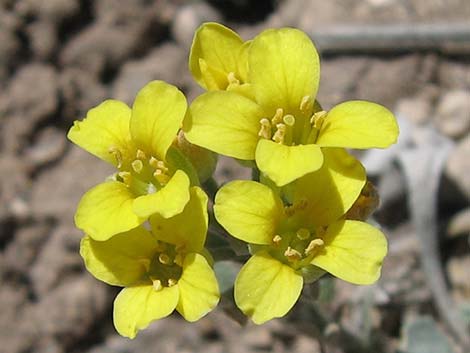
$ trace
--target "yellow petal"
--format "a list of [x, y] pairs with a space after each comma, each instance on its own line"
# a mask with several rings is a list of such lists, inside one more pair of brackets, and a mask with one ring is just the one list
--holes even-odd
[[260, 140], [256, 149], [256, 161], [258, 168], [279, 186], [283, 186], [303, 176], [308, 173], [318, 170], [322, 166], [323, 160], [323, 155], [319, 147], [312, 144], [304, 145], [288, 146], [268, 140]]
[[110, 181], [98, 185], [86, 192], [81, 199], [77, 207], [77, 211], [75, 215], [75, 225], [95, 240], [104, 241], [116, 234], [124, 232], [139, 226], [145, 219], [138, 216], [134, 213], [132, 205], [135, 197], [126, 185], [120, 182], [114, 181]]
[[133, 106], [132, 116], [130, 124], [131, 134], [138, 148], [144, 151], [149, 156], [153, 156], [161, 160], [165, 159], [166, 153], [175, 138], [183, 120], [187, 107], [186, 99], [182, 92], [175, 87], [162, 81], [152, 81], [139, 91]]
[[299, 110], [300, 103], [305, 96], [315, 97], [318, 88], [319, 78], [319, 59], [318, 54], [312, 42], [306, 34], [299, 30], [290, 28], [270, 29], [263, 32], [254, 39], [251, 45], [249, 55], [249, 82], [253, 84], [257, 102], [266, 109], [271, 117], [278, 108], [283, 108], [285, 113], [296, 114]]
[[284, 213], [282, 202], [276, 194], [268, 187], [262, 184], [252, 181], [234, 181], [225, 185], [217, 192], [215, 200], [214, 211], [217, 221], [233, 236], [244, 241], [255, 244], [271, 244], [279, 224], [284, 217]]
[[171, 314], [176, 307], [179, 299], [179, 292], [178, 285], [170, 287], [165, 287], [159, 291], [155, 291], [151, 283], [150, 284], [135, 286], [125, 288], [119, 293], [114, 302], [114, 311], [113, 315], [115, 328], [120, 335], [133, 339], [139, 330], [144, 329], [153, 321], [163, 318]]
[[322, 151], [324, 155], [324, 162], [322, 168], [315, 172], [308, 174], [294, 182], [292, 186], [294, 196], [294, 203], [303, 200], [307, 200], [307, 206], [303, 212], [299, 215], [301, 224], [310, 224], [314, 226], [327, 225], [337, 220], [346, 213], [359, 196], [362, 189], [366, 182], [366, 173], [361, 163], [343, 149], [337, 148], [324, 148]]
[[284, 316], [294, 306], [300, 295], [303, 285], [303, 278], [290, 267], [272, 258], [264, 252], [253, 255], [249, 260], [242, 268], [236, 279], [234, 293], [236, 303], [243, 313], [248, 316], [257, 324], [261, 324], [271, 319]]
[[86, 150], [92, 154], [118, 167], [121, 158], [121, 162], [129, 161], [134, 154], [134, 149], [132, 145], [129, 127], [131, 112], [130, 108], [124, 103], [114, 100], [107, 100], [96, 107], [88, 111], [87, 116], [83, 121], [76, 121], [69, 131], [67, 136], [72, 142]]
[[382, 106], [371, 102], [361, 101], [349, 101], [340, 104], [332, 108], [328, 113], [321, 127], [316, 143], [321, 146], [330, 147], [342, 147], [363, 149], [368, 148], [385, 148], [396, 142], [399, 132], [397, 123], [393, 115], [389, 110]]
[[133, 210], [139, 217], [146, 218], [157, 213], [163, 217], [168, 218], [182, 212], [190, 197], [189, 192], [189, 188], [190, 184], [189, 179], [183, 171], [177, 170], [173, 176], [163, 188], [154, 193], [141, 196], [135, 199], [133, 206]]
[[[243, 43], [242, 39], [232, 30], [220, 24], [209, 22], [200, 26], [195, 33], [190, 53], [189, 62], [189, 68], [195, 80], [205, 89], [215, 89], [224, 90], [228, 84], [227, 75], [231, 72], [238, 74], [238, 54]], [[207, 84], [208, 79], [203, 78], [206, 70], [201, 70], [201, 58], [209, 70], [221, 72], [223, 74], [216, 77], [214, 87], [208, 87]]]
[[208, 219], [207, 208], [208, 198], [204, 191], [198, 187], [192, 187], [190, 190], [190, 199], [181, 213], [169, 218], [165, 218], [160, 215], [155, 215], [150, 218], [150, 222], [152, 226], [153, 233], [159, 240], [180, 246], [184, 246], [185, 251], [190, 252], [198, 252], [202, 250], [205, 242], [208, 224]]
[[138, 227], [127, 232], [118, 234], [106, 241], [96, 241], [88, 236], [83, 237], [80, 244], [80, 253], [85, 263], [86, 268], [94, 277], [111, 285], [124, 286], [128, 286], [141, 280], [147, 270], [147, 266], [156, 250], [156, 241], [147, 230], [142, 227]]
[[328, 227], [326, 233], [323, 237], [325, 244], [323, 249], [312, 261], [313, 264], [323, 269], [337, 277], [352, 283], [365, 285], [374, 283], [380, 276], [382, 262], [387, 252], [387, 242], [383, 233], [374, 227], [364, 222], [347, 220], [334, 223]]
[[184, 124], [184, 131], [187, 138], [190, 142], [218, 153], [239, 159], [250, 160], [254, 160], [256, 145], [259, 139], [258, 134], [261, 126], [259, 122], [264, 114], [261, 108], [253, 101], [241, 95], [234, 92], [220, 91], [205, 93], [194, 100], [190, 107], [189, 113], [185, 119]]
[[217, 280], [213, 270], [201, 254], [191, 253], [185, 257], [183, 264], [183, 270], [182, 275], [178, 282], [180, 293], [179, 301], [176, 308], [179, 313], [188, 321], [193, 322], [198, 320], [215, 308], [219, 301], [220, 295]]

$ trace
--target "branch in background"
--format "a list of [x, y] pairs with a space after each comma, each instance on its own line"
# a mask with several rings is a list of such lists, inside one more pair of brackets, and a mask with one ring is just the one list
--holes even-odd
[[386, 53], [426, 51], [436, 51], [452, 55], [470, 55], [470, 25], [466, 23], [450, 23], [421, 24], [412, 23], [408, 24], [380, 25], [343, 25], [318, 28], [310, 28], [306, 30], [314, 41], [319, 50], [323, 53], [362, 52], [371, 53]]

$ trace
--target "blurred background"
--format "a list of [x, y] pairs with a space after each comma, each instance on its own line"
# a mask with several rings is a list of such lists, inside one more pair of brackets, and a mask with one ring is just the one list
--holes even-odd
[[[470, 315], [470, 135], [470, 1], [466, 0], [213, 0], [209, 1], [133, 0], [0, 0], [0, 352], [7, 353], [233, 352], [349, 353], [353, 352], [464, 353]], [[237, 324], [220, 308], [195, 324], [189, 324], [176, 315], [153, 324], [133, 341], [119, 337], [112, 326], [112, 302], [118, 290], [99, 282], [86, 272], [78, 252], [80, 232], [74, 228], [73, 215], [81, 194], [113, 172], [107, 165], [66, 141], [66, 133], [74, 120], [83, 118], [87, 110], [109, 97], [131, 103], [138, 89], [152, 79], [166, 80], [182, 89], [191, 100], [201, 92], [187, 71], [187, 58], [194, 31], [203, 21], [219, 21], [238, 31], [247, 40], [266, 27], [296, 26], [313, 37], [322, 57], [319, 99], [326, 110], [346, 99], [365, 99], [381, 103], [396, 113], [402, 130], [399, 144], [387, 151], [371, 151], [360, 155], [381, 195], [381, 205], [374, 217], [388, 236], [390, 248], [381, 279], [375, 286], [359, 287], [326, 277], [316, 288], [307, 288], [304, 298], [288, 317], [259, 326]], [[250, 172], [221, 157], [216, 176], [218, 181], [248, 177]], [[320, 297], [313, 305], [308, 296]]]

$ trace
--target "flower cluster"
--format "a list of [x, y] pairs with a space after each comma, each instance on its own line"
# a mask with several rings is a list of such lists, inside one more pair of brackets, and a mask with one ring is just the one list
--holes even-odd
[[327, 272], [353, 284], [371, 284], [378, 279], [387, 247], [385, 235], [364, 221], [377, 205], [378, 199], [373, 186], [367, 180], [364, 168], [345, 148], [386, 148], [397, 140], [398, 128], [394, 117], [385, 107], [367, 101], [350, 101], [339, 104], [326, 112], [316, 99], [320, 75], [318, 54], [311, 40], [302, 32], [294, 28], [271, 29], [264, 31], [251, 40], [245, 42], [233, 31], [217, 23], [205, 23], [196, 31], [189, 58], [189, 68], [195, 80], [206, 92], [195, 99], [188, 108], [184, 95], [176, 87], [161, 81], [150, 82], [137, 95], [132, 108], [120, 101], [108, 100], [90, 110], [84, 120], [76, 122], [67, 135], [72, 142], [114, 166], [118, 171], [107, 180], [91, 189], [81, 198], [75, 217], [76, 226], [84, 232], [80, 252], [90, 273], [108, 284], [124, 287], [114, 302], [114, 324], [120, 334], [132, 338], [152, 321], [165, 317], [176, 309], [187, 321], [196, 321], [217, 306], [220, 295], [210, 250], [205, 248], [208, 229], [208, 197], [203, 188], [215, 169], [216, 153], [234, 158], [256, 170], [257, 180], [232, 181], [221, 187], [212, 201], [216, 221], [232, 236], [246, 242], [252, 256], [243, 266], [234, 283], [235, 304], [257, 324], [285, 315], [299, 298], [304, 284], [314, 282]]

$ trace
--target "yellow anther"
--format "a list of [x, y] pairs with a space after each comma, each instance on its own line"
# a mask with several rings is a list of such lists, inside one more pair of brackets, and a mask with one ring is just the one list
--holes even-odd
[[150, 267], [151, 262], [150, 259], [144, 258], [142, 258], [137, 260], [138, 262], [139, 263], [144, 267], [146, 272], [148, 272]]
[[291, 127], [294, 126], [295, 122], [295, 117], [293, 115], [289, 114], [288, 114], [284, 116], [283, 119], [284, 124]]
[[271, 124], [269, 120], [270, 119], [264, 118], [260, 120], [261, 127], [258, 133], [258, 137], [259, 136], [266, 139], [270, 139], [271, 137], [272, 132], [271, 129]]
[[140, 174], [143, 168], [143, 162], [139, 159], [135, 159], [131, 164], [132, 167], [134, 171], [138, 174]]
[[118, 148], [113, 146], [108, 149], [108, 152], [114, 156], [116, 160], [117, 164], [117, 168], [121, 168], [122, 166], [122, 154]]
[[303, 112], [307, 112], [311, 109], [313, 105], [313, 101], [311, 97], [312, 96], [307, 95], [302, 98], [299, 109]]
[[118, 175], [123, 181], [125, 184], [129, 185], [131, 182], [132, 177], [130, 172], [119, 172]]
[[278, 108], [275, 114], [271, 120], [272, 124], [275, 125], [276, 125], [282, 122], [282, 118], [284, 114], [283, 115], [283, 110], [282, 108]]
[[168, 169], [163, 161], [158, 161], [157, 164], [157, 168], [162, 170], [163, 172], [167, 172], [168, 170]]
[[153, 167], [154, 168], [158, 168], [158, 161], [159, 163], [158, 159], [154, 158], [156, 157], [151, 156], [151, 158], [149, 160], [149, 165]]
[[327, 113], [326, 111], [321, 111], [314, 113], [310, 120], [310, 122], [313, 126], [315, 128], [320, 129], [324, 119]]
[[233, 85], [233, 84], [237, 85], [241, 83], [240, 82], [236, 77], [234, 72], [229, 72], [227, 76], [227, 78], [229, 85]]
[[296, 236], [301, 240], [305, 240], [309, 238], [310, 236], [310, 231], [308, 229], [304, 228], [300, 228], [296, 233]]
[[169, 279], [168, 280], [168, 287], [171, 287], [177, 284], [177, 280], [172, 278], [171, 278]]
[[322, 239], [318, 238], [311, 241], [305, 250], [305, 254], [308, 255], [312, 254], [315, 251], [320, 247], [321, 247], [324, 245], [324, 241]]
[[301, 259], [302, 257], [301, 253], [298, 251], [294, 249], [289, 246], [284, 253], [284, 257], [285, 255], [287, 257], [289, 261], [296, 261]]
[[136, 158], [141, 160], [145, 160], [147, 159], [146, 155], [142, 150], [138, 149], [136, 153]]
[[158, 259], [161, 264], [167, 265], [171, 263], [171, 260], [169, 256], [165, 253], [160, 253]]
[[153, 288], [155, 291], [159, 291], [162, 290], [163, 286], [162, 287], [162, 282], [159, 280], [153, 280], [152, 283]]
[[278, 244], [282, 241], [282, 237], [279, 235], [275, 235], [272, 240], [275, 245], [280, 245]]
[[274, 142], [282, 144], [284, 141], [286, 130], [286, 125], [282, 123], [280, 123], [276, 125], [276, 127], [277, 129], [272, 139]]
[[153, 175], [157, 181], [161, 184], [165, 184], [168, 182], [169, 178], [169, 176], [163, 173], [164, 172], [160, 169], [157, 169], [153, 174]]

